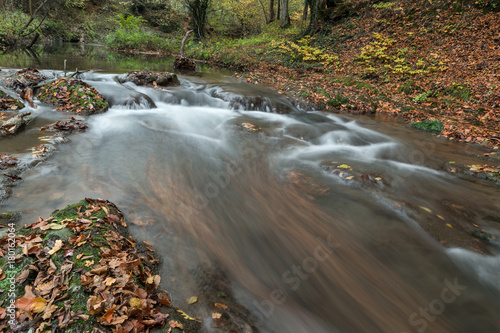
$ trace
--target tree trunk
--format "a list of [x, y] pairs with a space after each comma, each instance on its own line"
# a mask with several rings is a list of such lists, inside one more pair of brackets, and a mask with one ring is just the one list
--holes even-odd
[[270, 20], [268, 19], [266, 9], [262, 1], [263, 0], [259, 0], [260, 3], [264, 14], [265, 21], [267, 24], [270, 23]]
[[286, 28], [290, 26], [289, 6], [289, 0], [281, 0], [281, 7], [280, 20], [280, 24], [281, 28]]
[[188, 30], [190, 31], [187, 31], [183, 39], [182, 39], [180, 51], [180, 57], [184, 57], [184, 55], [185, 43], [189, 35], [190, 34], [194, 31], [192, 30]]
[[276, 15], [278, 16], [276, 16], [277, 20], [280, 20], [281, 10], [281, 0], [277, 0], [277, 11]]
[[269, 23], [273, 22], [275, 19], [275, 13], [274, 4], [274, 0], [270, 0], [269, 13], [270, 11], [269, 19]]
[[304, 4], [303, 17], [304, 22], [306, 20], [307, 20], [310, 3], [310, 0], [306, 0]]

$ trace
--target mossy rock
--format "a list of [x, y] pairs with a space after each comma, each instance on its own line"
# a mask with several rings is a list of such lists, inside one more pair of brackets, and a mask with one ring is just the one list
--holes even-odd
[[139, 86], [163, 87], [172, 86], [176, 86], [180, 85], [180, 81], [175, 73], [163, 72], [153, 72], [133, 71], [135, 72], [130, 72], [124, 77], [118, 79], [120, 83], [131, 82]]
[[[73, 333], [92, 332], [97, 328], [99, 332], [130, 332], [137, 326], [139, 332], [166, 326], [168, 331], [170, 319], [176, 320], [173, 326], [179, 325], [194, 329], [186, 331], [197, 332], [200, 328], [200, 323], [171, 305], [167, 294], [159, 289], [158, 261], [146, 246], [135, 242], [127, 231], [122, 212], [112, 203], [105, 199], [86, 199], [53, 212], [51, 217], [23, 227], [15, 227], [15, 259], [11, 267], [8, 261], [9, 238], [13, 225], [0, 225], [0, 229], [9, 228], [0, 239], [0, 247], [6, 255], [0, 258], [0, 306], [5, 310], [11, 302], [10, 295], [14, 295], [18, 324], [16, 328], [21, 332], [52, 329]], [[0, 319], [0, 329], [12, 330], [7, 317]], [[10, 290], [11, 280], [15, 278], [14, 291]]]
[[4, 92], [4, 91], [0, 90], [0, 111], [16, 111], [24, 108], [24, 104], [16, 98], [12, 97]]
[[102, 113], [108, 110], [109, 105], [107, 101], [100, 95], [96, 89], [83, 81], [71, 78], [61, 78], [45, 84], [41, 87], [38, 95], [38, 99], [43, 102], [52, 104], [58, 106], [57, 111], [69, 112], [80, 115], [88, 115]]

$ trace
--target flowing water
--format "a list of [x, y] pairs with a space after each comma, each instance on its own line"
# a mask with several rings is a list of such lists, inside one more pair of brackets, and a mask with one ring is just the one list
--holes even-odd
[[[499, 188], [493, 184], [470, 177], [440, 172], [447, 163], [481, 164], [470, 153], [481, 153], [472, 147], [457, 144], [410, 129], [392, 120], [342, 116], [299, 110], [282, 96], [268, 89], [245, 84], [223, 75], [180, 76], [182, 86], [163, 90], [116, 83], [115, 77], [129, 68], [108, 68], [97, 60], [93, 65], [107, 70], [85, 73], [82, 78], [114, 103], [108, 112], [88, 118], [89, 129], [84, 133], [72, 135], [69, 143], [58, 145], [54, 156], [23, 174], [24, 182], [14, 189], [13, 196], [3, 204], [2, 211], [22, 211], [22, 223], [33, 223], [38, 216], [48, 217], [53, 210], [87, 197], [99, 197], [111, 200], [124, 210], [134, 238], [151, 242], [164, 258], [161, 268], [162, 286], [170, 292], [174, 303], [189, 312], [185, 299], [200, 292], [195, 272], [201, 267], [219, 267], [225, 272], [240, 303], [250, 310], [255, 325], [263, 332], [500, 332], [500, 256], [495, 239], [488, 247], [489, 255], [455, 247], [452, 231], [464, 228], [464, 220], [482, 225], [498, 238]], [[66, 117], [46, 106], [31, 111], [39, 116], [25, 131], [14, 139], [0, 141], [0, 151], [23, 155], [26, 149], [38, 144], [39, 126]], [[262, 132], [252, 133], [242, 127], [247, 122], [262, 128]], [[463, 241], [468, 249], [482, 248], [477, 239]], [[208, 331], [210, 314], [201, 312]], [[58, 76], [62, 72], [50, 70], [43, 73]], [[133, 96], [140, 101], [135, 104], [126, 103]], [[292, 112], [286, 115], [269, 112], [274, 110]], [[157, 107], [144, 99], [148, 95]]]

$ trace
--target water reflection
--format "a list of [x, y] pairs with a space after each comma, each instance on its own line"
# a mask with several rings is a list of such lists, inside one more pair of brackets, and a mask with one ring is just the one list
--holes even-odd
[[[129, 55], [113, 51], [106, 48], [101, 45], [93, 44], [63, 43], [55, 43], [28, 50], [0, 51], [0, 66], [8, 68], [33, 68], [51, 70], [64, 70], [64, 61], [66, 60], [68, 73], [77, 70], [88, 70], [97, 69], [109, 73], [120, 73], [137, 70], [164, 71], [172, 71], [174, 58], [160, 57], [156, 55], [141, 54], [135, 55]], [[210, 70], [200, 63], [201, 72], [204, 73]]]

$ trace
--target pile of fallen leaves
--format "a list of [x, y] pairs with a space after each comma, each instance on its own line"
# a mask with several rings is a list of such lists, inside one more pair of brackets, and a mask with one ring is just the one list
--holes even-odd
[[26, 88], [31, 88], [35, 85], [38, 84], [47, 79], [43, 74], [36, 69], [30, 68], [26, 68], [16, 72], [15, 74], [10, 77], [3, 79], [7, 87], [14, 90], [20, 94], [25, 91]]
[[24, 106], [19, 100], [8, 95], [0, 89], [0, 110], [19, 110], [25, 107]]
[[43, 127], [40, 128], [41, 131], [58, 131], [56, 130], [65, 131], [83, 131], [88, 128], [88, 127], [82, 119], [77, 119], [73, 117], [65, 121], [59, 121], [53, 124]]
[[[146, 332], [151, 328], [165, 326], [169, 314], [160, 311], [161, 306], [171, 307], [168, 294], [157, 291], [161, 276], [154, 274], [153, 269], [158, 262], [150, 253], [141, 257], [135, 243], [127, 235], [123, 216], [116, 206], [109, 201], [98, 199], [85, 199], [79, 203], [68, 207], [48, 218], [16, 230], [15, 245], [16, 252], [14, 266], [21, 269], [15, 277], [18, 295], [15, 300], [17, 327], [10, 327], [8, 321], [10, 316], [6, 316], [7, 290], [3, 290], [0, 299], [0, 331], [6, 329], [22, 331], [50, 332], [64, 330], [71, 332]], [[9, 241], [6, 236], [0, 239], [0, 261], [4, 269], [0, 271], [0, 287], [5, 289], [10, 283], [6, 273], [8, 247]], [[169, 326], [182, 328], [182, 322], [171, 320]]]
[[118, 79], [121, 83], [128, 82], [132, 82], [139, 86], [163, 87], [170, 86], [175, 86], [180, 84], [176, 74], [167, 72], [151, 72], [136, 71], [130, 72], [124, 77]]
[[83, 81], [71, 78], [61, 78], [54, 81], [44, 84], [40, 89], [38, 96], [41, 102], [50, 103], [56, 105], [58, 111], [72, 112], [81, 115], [87, 115], [105, 112], [109, 106], [108, 102], [98, 93], [98, 91]]

